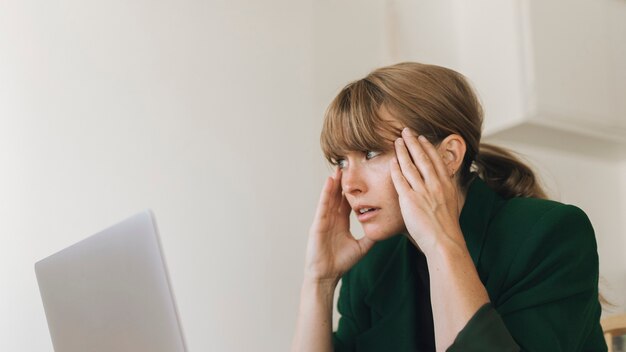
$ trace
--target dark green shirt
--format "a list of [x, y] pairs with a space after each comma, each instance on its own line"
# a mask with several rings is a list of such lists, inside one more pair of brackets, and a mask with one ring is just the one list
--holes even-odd
[[[446, 351], [544, 351], [549, 352], [608, 351], [600, 324], [601, 307], [598, 300], [598, 260], [596, 240], [592, 226], [586, 214], [579, 208], [554, 201], [531, 198], [503, 199], [476, 176], [469, 188], [459, 221], [467, 246], [480, 278], [490, 297], [490, 302], [481, 307], [457, 336], [452, 346]], [[424, 255], [402, 234], [375, 244], [365, 257], [343, 276], [338, 305], [341, 316], [338, 329], [333, 335], [334, 351], [435, 351], [435, 345], [427, 263]]]

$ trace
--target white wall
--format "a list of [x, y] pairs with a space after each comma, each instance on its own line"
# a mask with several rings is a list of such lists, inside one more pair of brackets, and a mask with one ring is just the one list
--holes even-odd
[[144, 208], [151, 207], [156, 215], [190, 351], [283, 351], [289, 347], [298, 296], [306, 234], [326, 169], [319, 152], [320, 108], [314, 106], [311, 2], [274, 1], [28, 1], [0, 2], [0, 279], [0, 351], [48, 351], [52, 349], [33, 269], [34, 262]]
[[[151, 207], [156, 215], [190, 351], [286, 351], [291, 341], [298, 302], [307, 232], [323, 179], [328, 172], [319, 150], [319, 134], [323, 110], [336, 92], [349, 81], [357, 79], [375, 67], [418, 54], [415, 59], [454, 65], [454, 34], [443, 24], [450, 18], [431, 19], [429, 26], [439, 29], [421, 38], [422, 52], [404, 51], [394, 39], [393, 14], [403, 17], [394, 6], [407, 1], [252, 1], [79, 1], [7, 0], [0, 2], [0, 266], [0, 351], [46, 351], [52, 348], [34, 274], [33, 263], [144, 208]], [[624, 209], [626, 165], [616, 166], [593, 157], [555, 154], [549, 147], [529, 148], [519, 144], [520, 149], [534, 155], [558, 187], [557, 194], [565, 201], [577, 203], [588, 212], [598, 232], [603, 275], [624, 293], [624, 240], [616, 233], [626, 228], [626, 220], [618, 215]], [[443, 12], [454, 0], [415, 7], [417, 11]], [[488, 95], [481, 94], [488, 107], [493, 104]]]

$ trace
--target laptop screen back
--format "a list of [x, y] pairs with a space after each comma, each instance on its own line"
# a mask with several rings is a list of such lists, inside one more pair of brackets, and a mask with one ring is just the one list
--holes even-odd
[[55, 352], [100, 352], [121, 351], [183, 352], [185, 347], [176, 309], [160, 247], [157, 231], [152, 213], [148, 210], [131, 217], [113, 226], [36, 263], [35, 270]]

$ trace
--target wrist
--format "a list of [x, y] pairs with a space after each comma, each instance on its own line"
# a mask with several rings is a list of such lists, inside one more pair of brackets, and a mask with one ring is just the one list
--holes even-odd
[[340, 278], [319, 278], [305, 275], [303, 282], [303, 287], [308, 287], [306, 288], [322, 291], [330, 291], [334, 292], [335, 289], [338, 283]]
[[332, 307], [336, 284], [331, 281], [305, 280], [301, 288], [301, 300], [308, 302], [318, 302], [323, 304], [323, 306]]
[[461, 236], [462, 241], [461, 242], [454, 240], [449, 236], [444, 235], [442, 236], [437, 236], [438, 240], [433, 242], [431, 245], [423, 249], [424, 254], [428, 258], [459, 258], [465, 255], [470, 255], [463, 237]]

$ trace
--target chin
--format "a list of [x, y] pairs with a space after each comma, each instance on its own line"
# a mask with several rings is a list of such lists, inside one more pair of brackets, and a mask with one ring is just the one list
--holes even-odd
[[364, 236], [374, 241], [382, 241], [390, 238], [400, 233], [401, 233], [401, 229], [382, 228], [373, 224], [365, 224], [363, 227], [364, 232]]

